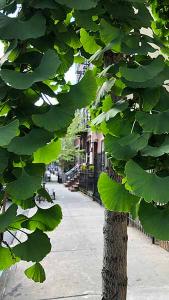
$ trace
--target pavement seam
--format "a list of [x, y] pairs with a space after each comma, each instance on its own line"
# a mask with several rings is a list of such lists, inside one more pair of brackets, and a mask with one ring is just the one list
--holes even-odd
[[74, 295], [66, 296], [62, 296], [54, 298], [42, 298], [38, 300], [56, 300], [63, 299], [74, 298], [78, 297], [91, 296], [101, 296], [101, 294], [96, 294], [87, 293], [83, 294]]

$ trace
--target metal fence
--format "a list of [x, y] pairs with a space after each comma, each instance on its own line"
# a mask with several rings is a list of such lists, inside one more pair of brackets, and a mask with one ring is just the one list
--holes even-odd
[[[94, 201], [98, 202], [101, 206], [102, 204], [99, 193], [97, 187], [97, 183], [100, 173], [103, 169], [102, 164], [99, 164], [101, 160], [97, 160], [97, 165], [94, 170], [94, 171], [87, 170], [83, 171], [80, 172], [79, 183], [79, 187], [82, 192], [92, 197]], [[134, 219], [133, 220], [131, 215], [129, 215], [128, 218], [128, 225], [129, 225], [136, 228], [144, 234], [149, 238], [151, 239], [152, 243], [158, 245], [164, 249], [168, 251], [169, 251], [169, 241], [160, 241], [156, 239], [152, 236], [146, 233], [143, 228], [139, 220], [140, 219]], [[111, 170], [109, 173], [110, 177], [111, 177], [120, 183], [121, 179], [115, 172]], [[101, 158], [100, 156], [99, 159]]]

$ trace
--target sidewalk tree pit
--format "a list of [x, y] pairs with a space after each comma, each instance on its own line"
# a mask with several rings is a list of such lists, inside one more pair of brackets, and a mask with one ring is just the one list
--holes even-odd
[[[44, 192], [41, 184], [46, 164], [58, 158], [61, 146], [60, 139], [65, 135], [77, 109], [89, 106], [90, 110], [92, 129], [102, 132], [105, 136], [105, 146], [110, 158], [113, 169], [122, 177], [121, 183], [111, 179], [106, 173], [100, 176], [98, 186], [102, 201], [107, 210], [123, 213], [131, 213], [133, 218], [139, 218], [145, 231], [161, 240], [169, 240], [169, 223], [167, 219], [169, 215], [168, 198], [169, 168], [169, 141], [168, 136], [169, 130], [168, 61], [169, 46], [168, 41], [168, 6], [166, 2], [129, 0], [93, 0], [81, 1], [77, 0], [17, 1], [0, 1], [0, 38], [4, 46], [4, 54], [0, 60], [0, 177], [1, 186], [0, 199], [1, 210], [0, 219], [0, 269], [4, 270], [21, 260], [33, 262], [25, 272], [27, 277], [39, 282], [45, 281], [45, 272], [41, 264], [42, 259], [51, 251], [51, 243], [47, 234], [58, 226], [62, 218], [61, 207], [53, 204], [49, 194], [45, 196], [51, 207], [47, 209], [40, 208], [35, 200], [35, 196]], [[74, 63], [82, 63], [87, 60], [93, 65], [92, 70], [87, 70], [80, 82], [72, 86], [65, 82], [64, 75]], [[4, 232], [12, 233], [17, 230], [27, 238], [22, 241], [17, 234], [11, 247], [4, 239]], [[36, 207], [36, 213], [31, 217], [19, 213], [18, 207], [25, 209]], [[34, 105], [41, 99], [42, 106]], [[51, 105], [51, 98], [58, 100]], [[7, 201], [12, 203], [6, 208]]]

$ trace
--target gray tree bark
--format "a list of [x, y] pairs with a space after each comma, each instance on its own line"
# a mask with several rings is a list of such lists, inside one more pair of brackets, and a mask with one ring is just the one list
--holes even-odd
[[127, 242], [128, 238], [127, 233], [127, 214], [123, 213], [110, 212], [106, 210], [105, 213], [105, 222], [103, 231], [104, 237], [104, 255], [103, 259], [102, 282], [102, 300], [126, 300], [127, 292]]

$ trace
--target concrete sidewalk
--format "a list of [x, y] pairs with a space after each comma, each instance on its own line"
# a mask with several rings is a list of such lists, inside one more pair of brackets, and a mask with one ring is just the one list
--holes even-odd
[[[104, 209], [88, 197], [80, 193], [71, 193], [62, 185], [55, 183], [51, 183], [47, 186], [55, 189], [56, 195], [56, 203], [59, 203], [62, 207], [64, 217], [60, 226], [51, 234], [52, 252], [43, 260], [43, 266], [45, 267], [47, 279], [43, 284], [37, 284], [27, 279], [23, 272], [30, 264], [22, 262], [12, 269], [9, 273], [5, 290], [2, 300], [45, 300], [64, 299], [81, 300], [85, 299], [94, 300], [101, 300], [101, 278], [103, 239], [102, 230], [104, 218]], [[129, 279], [128, 294], [127, 300], [169, 300], [169, 253], [157, 246], [151, 244], [151, 241], [135, 229], [129, 227], [128, 275]]]

